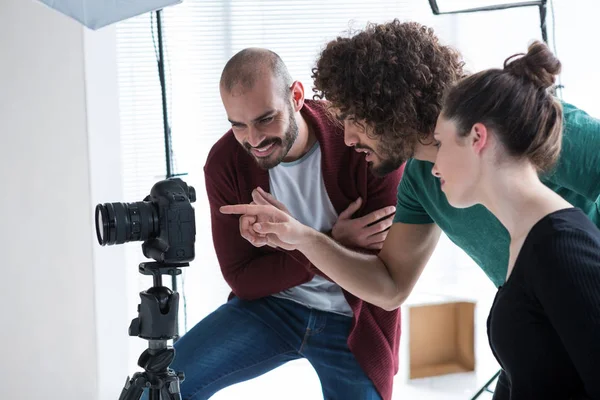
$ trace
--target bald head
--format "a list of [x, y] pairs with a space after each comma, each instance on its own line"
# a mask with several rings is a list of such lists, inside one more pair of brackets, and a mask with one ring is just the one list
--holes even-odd
[[280, 92], [282, 96], [287, 95], [292, 84], [293, 80], [281, 58], [275, 53], [269, 50], [260, 48], [247, 48], [237, 53], [227, 62], [222, 73], [220, 83], [221, 89], [230, 92], [235, 88], [239, 86], [244, 91], [252, 89], [256, 83], [266, 79], [275, 78]]

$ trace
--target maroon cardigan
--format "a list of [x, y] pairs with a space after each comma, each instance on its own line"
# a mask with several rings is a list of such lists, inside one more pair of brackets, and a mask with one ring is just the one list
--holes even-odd
[[[234, 295], [246, 300], [256, 299], [274, 294], [309, 281], [317, 274], [327, 277], [317, 269], [298, 251], [287, 252], [267, 246], [256, 248], [239, 235], [239, 217], [220, 213], [219, 208], [227, 204], [250, 203], [252, 190], [259, 186], [269, 193], [269, 171], [261, 169], [237, 141], [230, 129], [211, 149], [204, 168], [206, 188], [210, 205], [213, 241], [222, 272]], [[322, 173], [327, 193], [338, 214], [347, 208], [349, 204], [360, 196], [363, 200], [361, 208], [354, 216], [360, 216], [389, 205], [395, 205], [398, 184], [403, 170], [397, 171], [383, 178], [379, 178], [370, 173], [364, 155], [345, 145], [342, 130], [328, 118], [322, 104], [307, 99], [301, 113], [315, 133], [322, 152]], [[398, 372], [398, 350], [400, 335], [400, 311], [386, 311], [343, 291], [354, 314], [352, 327], [348, 340], [349, 347], [363, 369], [375, 385], [384, 400], [391, 399], [394, 375]]]

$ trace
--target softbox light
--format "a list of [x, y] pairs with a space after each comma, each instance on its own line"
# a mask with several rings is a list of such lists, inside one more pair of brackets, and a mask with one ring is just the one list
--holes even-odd
[[511, 9], [511, 8], [535, 6], [539, 8], [540, 22], [540, 27], [543, 41], [547, 44], [546, 15], [547, 0], [527, 1], [487, 0], [428, 0], [432, 11], [434, 15], [455, 14]]
[[103, 27], [138, 15], [158, 10], [171, 5], [180, 3], [184, 0], [37, 0], [53, 9], [76, 20], [88, 28], [95, 30]]

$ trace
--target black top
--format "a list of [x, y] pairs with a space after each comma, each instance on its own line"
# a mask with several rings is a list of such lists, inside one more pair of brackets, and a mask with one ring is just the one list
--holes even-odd
[[488, 334], [491, 348], [503, 370], [494, 396], [494, 400], [579, 399], [600, 399], [600, 231], [579, 208], [570, 208], [551, 213], [535, 224], [526, 238], [508, 280], [498, 290], [487, 322]]

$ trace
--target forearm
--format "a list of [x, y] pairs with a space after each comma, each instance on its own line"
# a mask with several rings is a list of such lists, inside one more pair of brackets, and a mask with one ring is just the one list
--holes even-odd
[[360, 253], [346, 248], [339, 244], [334, 240], [326, 235], [312, 230], [310, 234], [310, 239], [298, 247], [311, 263], [347, 291], [361, 299], [384, 309], [389, 310], [396, 309], [408, 294], [403, 292], [393, 278], [384, 262], [376, 255]]
[[270, 254], [265, 254], [245, 262], [221, 264], [224, 278], [237, 296], [245, 300], [253, 300], [271, 295], [309, 281], [315, 275], [309, 271], [310, 263], [300, 254], [292, 256], [283, 252], [278, 251]]

